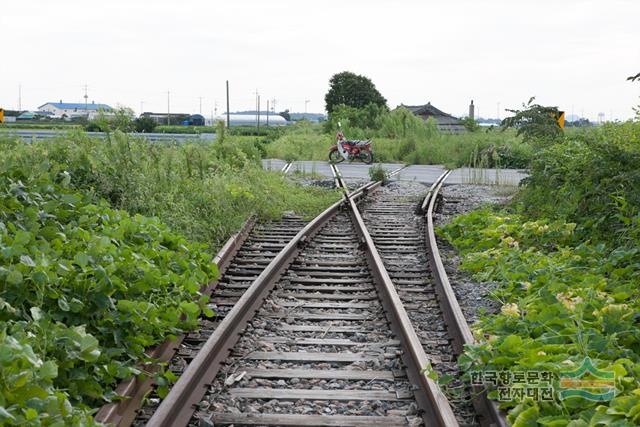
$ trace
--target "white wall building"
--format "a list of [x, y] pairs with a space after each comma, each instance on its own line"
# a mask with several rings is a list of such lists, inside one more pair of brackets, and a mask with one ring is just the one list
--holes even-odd
[[89, 119], [95, 119], [100, 111], [108, 112], [112, 110], [111, 106], [104, 104], [97, 104], [94, 102], [86, 104], [84, 103], [65, 103], [61, 102], [49, 102], [38, 107], [38, 110], [52, 113], [54, 118], [64, 118], [62, 117], [70, 118], [86, 116]]
[[[257, 116], [253, 114], [235, 114], [231, 113], [229, 118], [230, 120], [230, 126], [257, 126]], [[269, 114], [268, 126], [285, 126], [289, 123], [280, 115]], [[223, 121], [226, 125], [227, 118], [226, 114], [215, 117], [213, 123], [210, 118], [205, 118], [205, 125], [214, 125], [218, 121]], [[260, 126], [267, 126], [267, 119], [266, 114], [260, 114]]]

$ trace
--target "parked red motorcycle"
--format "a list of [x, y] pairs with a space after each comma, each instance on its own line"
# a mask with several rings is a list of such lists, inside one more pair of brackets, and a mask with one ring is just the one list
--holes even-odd
[[345, 160], [351, 161], [355, 159], [359, 159], [367, 164], [371, 164], [373, 161], [373, 154], [371, 146], [371, 140], [346, 140], [341, 129], [336, 134], [336, 144], [331, 146], [329, 153], [329, 161], [333, 163], [339, 163]]

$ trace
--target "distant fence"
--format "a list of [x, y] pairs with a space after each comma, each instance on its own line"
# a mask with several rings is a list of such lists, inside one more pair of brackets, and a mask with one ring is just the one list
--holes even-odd
[[[216, 140], [216, 134], [212, 133], [190, 134], [147, 133], [130, 133], [127, 135], [144, 138], [151, 142], [163, 142], [167, 143], [172, 142], [180, 143], [191, 142], [210, 142]], [[56, 138], [63, 137], [69, 132], [62, 130], [24, 130], [12, 129], [10, 130], [4, 130], [0, 131], [0, 136], [9, 136], [21, 138], [26, 141], [51, 139]], [[87, 135], [91, 137], [105, 138], [108, 134], [104, 132], [86, 132]]]

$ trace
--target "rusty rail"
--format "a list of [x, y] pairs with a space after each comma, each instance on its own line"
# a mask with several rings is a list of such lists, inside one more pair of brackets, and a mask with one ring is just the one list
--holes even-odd
[[[205, 394], [207, 385], [213, 380], [230, 350], [239, 338], [240, 334], [274, 286], [277, 280], [309, 239], [313, 237], [339, 210], [346, 202], [341, 200], [328, 208], [300, 231], [265, 269], [246, 291], [216, 329], [159, 406], [147, 425], [153, 427], [186, 426], [194, 411], [194, 406]], [[364, 191], [360, 191], [359, 195], [354, 197], [360, 197]]]
[[[437, 244], [433, 221], [433, 214], [437, 200], [438, 193], [451, 171], [447, 171], [438, 177], [431, 187], [422, 205], [422, 211], [425, 212], [426, 228], [426, 238], [429, 262], [432, 270], [438, 297], [448, 330], [453, 338], [453, 345], [457, 356], [463, 352], [465, 345], [472, 345], [475, 341], [450, 283], [441, 258]], [[481, 388], [473, 388], [474, 399], [473, 403], [476, 410], [483, 418], [483, 425], [504, 427], [508, 425], [505, 414], [499, 410], [496, 403], [487, 398], [486, 391]]]
[[411, 322], [402, 302], [365, 225], [354, 199], [350, 198], [350, 213], [356, 226], [357, 231], [367, 248], [367, 258], [384, 307], [394, 331], [402, 343], [405, 351], [402, 356], [404, 362], [407, 368], [410, 379], [416, 388], [415, 395], [417, 401], [424, 412], [423, 417], [426, 425], [451, 426], [457, 426], [458, 424], [448, 400], [439, 387], [428, 375], [427, 371], [430, 366], [430, 362]]
[[[336, 165], [332, 165], [349, 202], [350, 214], [360, 237], [366, 246], [367, 260], [379, 292], [384, 307], [395, 334], [399, 337], [405, 350], [402, 357], [411, 380], [416, 388], [415, 396], [423, 412], [424, 425], [457, 426], [457, 421], [448, 400], [439, 387], [428, 375], [427, 371], [430, 366], [430, 362], [411, 322], [402, 302], [367, 229], [356, 203], [357, 198], [346, 194], [346, 188]], [[365, 185], [361, 190], [363, 194], [383, 184], [379, 181]], [[389, 176], [397, 175], [406, 165], [391, 172]]]
[[147, 425], [153, 427], [186, 426], [194, 413], [194, 406], [203, 398], [207, 387], [213, 380], [231, 349], [239, 339], [241, 333], [290, 263], [301, 251], [303, 246], [344, 206], [349, 210], [359, 235], [367, 250], [367, 258], [389, 319], [405, 350], [402, 356], [412, 381], [416, 387], [415, 397], [423, 412], [423, 417], [427, 425], [454, 426], [458, 424], [447, 399], [434, 381], [429, 378], [426, 372], [429, 361], [390, 278], [361, 217], [356, 201], [368, 192], [380, 186], [380, 182], [370, 183], [349, 194], [337, 168], [332, 165], [336, 182], [345, 192], [345, 198], [331, 206], [300, 231], [276, 257], [253, 283], [219, 325], [214, 332], [157, 409]]

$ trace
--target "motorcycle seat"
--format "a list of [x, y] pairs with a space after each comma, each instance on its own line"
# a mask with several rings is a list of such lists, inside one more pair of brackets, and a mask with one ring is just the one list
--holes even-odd
[[370, 144], [370, 141], [368, 140], [350, 140], [346, 141], [349, 145], [362, 146], [364, 146]]

